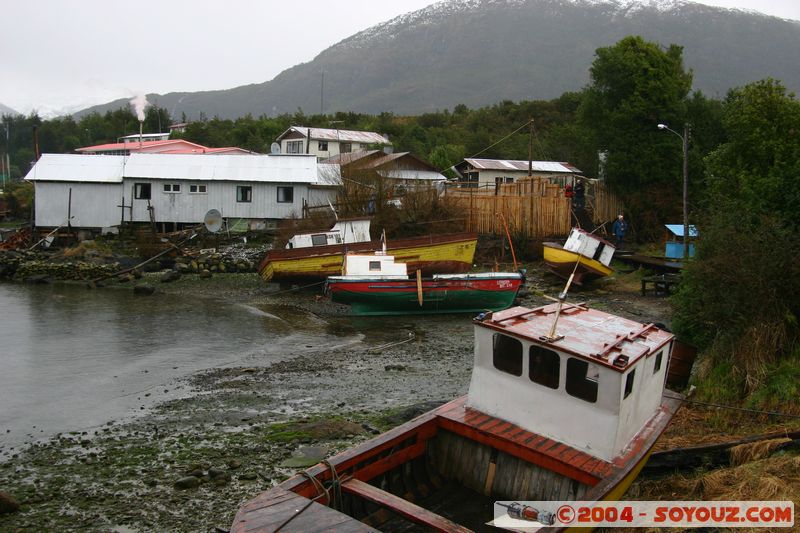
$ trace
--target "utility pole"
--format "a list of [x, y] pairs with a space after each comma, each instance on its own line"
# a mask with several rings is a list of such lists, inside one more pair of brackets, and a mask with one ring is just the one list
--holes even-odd
[[531, 178], [532, 176], [532, 168], [533, 148], [533, 144], [534, 122], [533, 118], [529, 118], [529, 147], [528, 170], [528, 177]]
[[683, 145], [683, 220], [684, 232], [683, 249], [684, 247], [683, 256], [685, 261], [689, 261], [689, 234], [688, 211], [688, 147], [690, 131], [690, 126], [687, 121], [684, 125], [684, 133], [682, 137]]

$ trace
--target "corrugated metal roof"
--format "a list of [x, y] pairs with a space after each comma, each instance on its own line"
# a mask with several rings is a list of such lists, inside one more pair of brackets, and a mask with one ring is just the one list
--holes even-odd
[[231, 155], [222, 154], [211, 157], [200, 154], [134, 154], [127, 156], [58, 154], [44, 154], [24, 179], [35, 181], [63, 181], [112, 183], [121, 181], [123, 177], [130, 178], [205, 180], [227, 180], [260, 182], [315, 183], [319, 181], [315, 156]]
[[294, 131], [305, 136], [309, 136], [309, 129], [311, 139], [347, 142], [355, 142], [367, 144], [387, 144], [392, 145], [390, 141], [379, 133], [360, 131], [317, 128], [310, 128], [302, 126], [292, 126], [277, 138], [281, 140], [288, 132]]
[[181, 139], [175, 140], [165, 140], [136, 142], [120, 143], [113, 143], [77, 148], [75, 152], [113, 151], [118, 150], [135, 150], [174, 145], [178, 146], [182, 145], [189, 148], [208, 149], [204, 146]]
[[123, 162], [124, 156], [110, 156], [71, 154], [43, 154], [23, 179], [33, 181], [59, 181], [105, 183], [122, 183]]
[[[477, 169], [486, 170], [502, 170], [527, 171], [529, 162], [525, 160], [476, 159], [472, 157], [464, 160]], [[583, 172], [567, 162], [532, 161], [532, 170], [538, 172], [582, 173]]]
[[336, 164], [319, 163], [317, 166], [318, 180], [317, 185], [326, 186], [338, 186], [342, 185], [341, 173], [341, 169], [340, 165]]
[[[665, 224], [665, 226], [668, 230], [674, 234], [679, 237], [683, 237], [684, 233], [684, 226], [681, 224]], [[689, 237], [697, 237], [699, 233], [697, 229], [694, 225], [689, 225]]]
[[446, 181], [447, 178], [443, 175], [435, 171], [388, 169], [378, 171], [378, 174], [385, 178], [408, 180], [435, 181]]

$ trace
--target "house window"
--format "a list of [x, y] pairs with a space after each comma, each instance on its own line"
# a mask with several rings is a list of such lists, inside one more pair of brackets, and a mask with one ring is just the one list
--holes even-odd
[[286, 154], [303, 154], [303, 143], [302, 139], [297, 141], [287, 141], [286, 146]]
[[151, 183], [135, 183], [134, 188], [134, 199], [151, 199]]
[[658, 352], [656, 356], [653, 373], [654, 374], [658, 373], [661, 367], [663, 350]]
[[352, 144], [350, 143], [341, 143], [340, 148], [340, 152], [343, 153], [347, 153], [352, 152]]
[[370, 261], [369, 264], [369, 271], [376, 271], [380, 272], [381, 270], [381, 262], [379, 261]]
[[567, 365], [566, 382], [565, 386], [567, 393], [573, 396], [592, 403], [597, 401], [599, 371], [595, 365], [591, 365], [587, 362], [574, 358], [568, 358]]
[[236, 202], [252, 202], [252, 186], [237, 186], [237, 193]]
[[479, 185], [479, 175], [476, 171], [472, 173], [467, 173], [465, 179], [460, 180], [460, 184], [462, 188], [477, 188]]
[[189, 192], [191, 193], [202, 194], [206, 194], [207, 192], [207, 186], [205, 185], [190, 185], [190, 189]]
[[328, 151], [328, 142], [326, 141], [318, 141], [318, 151]]
[[163, 192], [168, 193], [180, 193], [180, 184], [163, 184]]
[[280, 185], [277, 189], [277, 203], [293, 203], [293, 187], [280, 187]]
[[523, 354], [522, 343], [518, 340], [511, 337], [499, 334], [494, 334], [493, 339], [493, 364], [495, 368], [504, 372], [517, 376], [522, 376], [522, 371]]
[[529, 356], [529, 378], [534, 382], [556, 390], [559, 386], [560, 360], [560, 356], [555, 352], [540, 346], [535, 345], [530, 347]]
[[623, 399], [627, 398], [631, 393], [633, 389], [634, 382], [634, 378], [636, 370], [634, 369], [627, 375], [626, 379], [625, 388], [624, 392]]
[[327, 236], [324, 234], [317, 234], [311, 236], [312, 244], [312, 246], [320, 246], [327, 245]]

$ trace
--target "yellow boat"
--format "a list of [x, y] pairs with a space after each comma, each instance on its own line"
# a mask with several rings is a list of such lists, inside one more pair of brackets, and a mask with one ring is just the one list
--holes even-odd
[[[328, 276], [341, 274], [344, 255], [350, 252], [362, 254], [382, 250], [383, 244], [380, 240], [346, 244], [338, 244], [288, 249], [272, 250], [267, 253], [259, 266], [258, 272], [265, 281], [293, 281], [322, 280]], [[389, 241], [386, 245], [386, 252], [394, 257], [397, 262], [407, 263], [409, 272], [422, 270], [423, 275], [450, 273], [465, 273], [471, 269], [477, 242], [477, 235], [472, 233], [434, 235]]]
[[586, 278], [607, 276], [614, 270], [609, 266], [615, 250], [614, 245], [598, 236], [574, 227], [564, 246], [553, 242], [543, 242], [543, 254], [545, 263], [553, 273], [567, 280], [574, 273], [573, 283], [581, 285]]

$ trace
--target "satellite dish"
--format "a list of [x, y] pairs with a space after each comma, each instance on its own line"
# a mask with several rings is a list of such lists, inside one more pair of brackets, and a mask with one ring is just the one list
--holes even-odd
[[273, 142], [271, 145], [270, 149], [270, 153], [274, 155], [277, 155], [281, 153], [280, 146], [277, 142]]
[[211, 209], [205, 214], [204, 219], [204, 224], [207, 230], [211, 233], [217, 233], [221, 228], [223, 223], [222, 216], [221, 212], [215, 209]]

